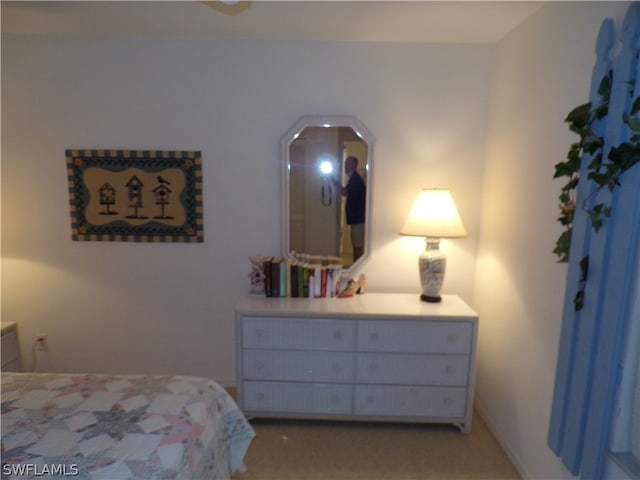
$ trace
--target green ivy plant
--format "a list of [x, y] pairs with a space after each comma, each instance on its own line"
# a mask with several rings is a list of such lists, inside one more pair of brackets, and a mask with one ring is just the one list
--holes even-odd
[[[580, 172], [583, 155], [588, 154], [591, 160], [587, 168], [587, 179], [592, 181], [595, 186], [582, 207], [587, 213], [594, 232], [599, 231], [605, 219], [611, 215], [611, 207], [601, 202], [588, 206], [603, 188], [613, 191], [615, 187], [620, 185], [622, 174], [640, 161], [640, 96], [633, 101], [630, 112], [623, 115], [623, 121], [630, 130], [629, 140], [611, 148], [605, 159], [603, 151], [604, 139], [593, 130], [596, 125], [608, 116], [612, 79], [610, 71], [600, 82], [598, 92], [598, 102], [595, 106], [590, 102], [574, 108], [567, 116], [565, 120], [570, 130], [579, 136], [579, 140], [571, 145], [566, 160], [555, 165], [554, 178], [568, 177], [567, 183], [562, 186], [559, 198], [560, 213], [558, 220], [565, 228], [557, 240], [553, 251], [558, 257], [560, 262], [568, 262], [571, 242], [573, 224], [576, 208], [575, 192], [580, 180]], [[586, 282], [588, 270], [588, 255], [580, 261], [581, 273], [580, 288], [574, 299], [574, 305], [576, 312], [584, 306], [584, 286]]]

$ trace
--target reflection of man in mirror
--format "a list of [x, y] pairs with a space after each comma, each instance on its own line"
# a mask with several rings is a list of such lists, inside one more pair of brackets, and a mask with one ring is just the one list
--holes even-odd
[[349, 178], [346, 186], [342, 186], [338, 179], [334, 180], [339, 192], [346, 197], [345, 211], [346, 217], [346, 223], [350, 226], [353, 251], [353, 260], [354, 262], [364, 254], [364, 245], [366, 190], [365, 182], [357, 171], [358, 161], [357, 157], [350, 156], [345, 159], [344, 168], [345, 173]]

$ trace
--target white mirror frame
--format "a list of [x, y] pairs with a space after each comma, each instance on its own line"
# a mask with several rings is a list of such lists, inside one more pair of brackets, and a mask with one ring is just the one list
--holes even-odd
[[[367, 143], [367, 178], [366, 201], [365, 243], [364, 254], [354, 263], [343, 271], [352, 276], [368, 258], [371, 254], [372, 210], [373, 158], [374, 137], [358, 118], [351, 116], [321, 116], [309, 115], [301, 118], [285, 133], [281, 139], [282, 171], [281, 188], [282, 192], [281, 201], [282, 223], [282, 253], [285, 258], [290, 254], [290, 212], [289, 208], [290, 196], [290, 145], [302, 132], [306, 127], [350, 127], [361, 139]], [[302, 254], [311, 252], [298, 252]]]

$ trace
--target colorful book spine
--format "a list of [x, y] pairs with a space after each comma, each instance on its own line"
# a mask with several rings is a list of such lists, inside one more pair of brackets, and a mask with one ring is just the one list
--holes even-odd
[[287, 262], [285, 260], [281, 260], [279, 266], [279, 276], [280, 284], [279, 289], [280, 297], [286, 297], [290, 295], [290, 293], [288, 285], [288, 281], [289, 275]]
[[295, 298], [299, 297], [299, 286], [300, 286], [298, 274], [299, 272], [299, 266], [295, 264], [291, 264], [290, 269], [290, 284], [291, 292], [290, 296]]
[[271, 265], [272, 259], [265, 260], [263, 265], [264, 281], [264, 291], [266, 297], [271, 297], [272, 293], [271, 284], [272, 286], [271, 277]]
[[264, 285], [264, 296], [271, 297], [318, 298], [327, 298], [336, 296], [339, 290], [339, 282], [343, 267], [332, 257], [324, 257], [292, 253], [286, 258], [267, 258], [263, 261]]

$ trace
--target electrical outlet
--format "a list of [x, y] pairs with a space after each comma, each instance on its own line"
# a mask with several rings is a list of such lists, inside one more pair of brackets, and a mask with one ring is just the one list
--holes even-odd
[[48, 340], [46, 335], [38, 335], [36, 338], [37, 349], [43, 351], [49, 350], [48, 349]]

